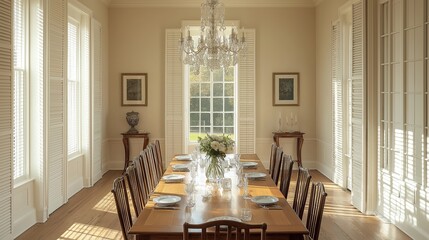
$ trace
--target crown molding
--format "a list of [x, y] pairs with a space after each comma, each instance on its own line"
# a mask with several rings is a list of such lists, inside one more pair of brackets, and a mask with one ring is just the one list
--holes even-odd
[[[178, 8], [197, 7], [201, 7], [202, 0], [101, 0], [110, 2], [109, 7], [114, 8], [133, 8], [140, 7], [138, 8], [151, 7], [173, 7]], [[323, 0], [223, 0], [225, 7], [234, 7], [241, 8], [250, 7], [254, 8], [261, 7], [315, 7], [316, 3], [317, 3]]]

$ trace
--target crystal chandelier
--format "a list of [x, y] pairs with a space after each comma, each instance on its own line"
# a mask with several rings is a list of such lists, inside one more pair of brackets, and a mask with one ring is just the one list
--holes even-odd
[[199, 72], [200, 66], [205, 66], [211, 71], [237, 64], [240, 52], [244, 49], [245, 43], [244, 32], [240, 40], [237, 31], [232, 28], [229, 38], [225, 37], [226, 28], [224, 25], [224, 17], [225, 13], [224, 4], [216, 0], [205, 0], [201, 5], [201, 33], [196, 45], [195, 44], [188, 26], [186, 39], [181, 35], [180, 46], [182, 53], [182, 59], [183, 63], [193, 66], [195, 71]]

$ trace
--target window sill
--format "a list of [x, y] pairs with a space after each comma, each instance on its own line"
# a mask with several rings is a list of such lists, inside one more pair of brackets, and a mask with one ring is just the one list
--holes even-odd
[[23, 178], [25, 179], [21, 179], [17, 181], [14, 181], [14, 185], [13, 188], [15, 189], [27, 184], [34, 181], [34, 178]]

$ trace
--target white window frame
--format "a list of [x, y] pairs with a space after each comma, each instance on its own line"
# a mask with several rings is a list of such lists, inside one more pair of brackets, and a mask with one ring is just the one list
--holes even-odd
[[[76, 58], [76, 74], [75, 72], [76, 79], [71, 80], [68, 74], [67, 79], [67, 83], [68, 95], [67, 104], [69, 107], [69, 99], [72, 93], [70, 92], [69, 85], [71, 81], [76, 81], [76, 112], [71, 114], [70, 115], [69, 108], [67, 108], [68, 113], [67, 114], [68, 118], [67, 131], [68, 160], [74, 158], [82, 154], [82, 93], [82, 86], [81, 82], [82, 80], [81, 76], [82, 74], [80, 66], [81, 65], [82, 49], [81, 41], [82, 39], [82, 33], [81, 35], [82, 30], [80, 20], [70, 16], [68, 18], [68, 24], [73, 24], [77, 26], [77, 42], [76, 51], [77, 49]], [[70, 141], [69, 135], [69, 131], [70, 117], [74, 117], [77, 122], [76, 128], [77, 134], [77, 148], [74, 152], [69, 152], [69, 139]], [[70, 73], [70, 69], [69, 60], [68, 61], [68, 73]]]
[[[29, 175], [29, 153], [28, 155], [29, 147], [29, 96], [29, 41], [29, 0], [14, 0], [14, 5], [16, 1], [22, 1], [23, 7], [23, 37], [22, 35], [23, 43], [23, 56], [22, 69], [20, 69], [22, 72], [24, 80], [22, 93], [23, 101], [22, 113], [23, 121], [23, 142], [22, 159], [20, 164], [22, 167], [21, 173], [17, 176], [15, 167], [19, 164], [16, 163], [15, 152], [18, 149], [14, 142], [13, 148], [14, 160], [14, 176], [13, 174], [14, 183], [17, 184], [28, 179]], [[15, 99], [16, 95], [14, 92], [14, 119], [13, 117], [14, 125], [14, 136], [15, 134]], [[15, 90], [15, 84], [16, 78], [14, 78], [14, 83], [13, 85]], [[14, 73], [16, 76], [15, 69], [15, 63], [14, 66]], [[14, 32], [14, 39], [15, 37], [15, 30]]]

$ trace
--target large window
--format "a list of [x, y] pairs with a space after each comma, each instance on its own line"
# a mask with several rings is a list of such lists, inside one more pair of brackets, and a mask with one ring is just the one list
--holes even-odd
[[193, 142], [197, 141], [197, 137], [207, 133], [214, 134], [228, 134], [234, 136], [236, 128], [235, 104], [236, 68], [232, 66], [231, 67], [210, 72], [207, 68], [201, 67], [198, 74], [191, 68], [189, 72], [189, 127], [190, 131], [189, 136], [189, 142]]
[[14, 33], [13, 37], [14, 41], [14, 102], [14, 107], [13, 111], [14, 119], [14, 143], [13, 141], [14, 147], [13, 155], [14, 163], [14, 179], [17, 180], [26, 176], [27, 174], [28, 156], [27, 151], [28, 153], [28, 129], [27, 125], [28, 113], [28, 100], [27, 96], [28, 84], [28, 79], [27, 28], [27, 16], [28, 18], [27, 9], [27, 0], [14, 0], [14, 22], [13, 29]]
[[80, 27], [79, 22], [69, 17], [68, 26], [68, 100], [67, 104], [68, 108], [68, 124], [67, 122], [68, 130], [68, 153], [69, 157], [80, 154], [81, 150], [81, 139], [80, 135], [81, 129], [81, 108], [80, 106], [81, 100], [80, 69]]

